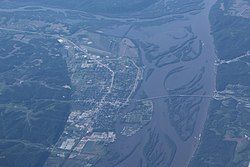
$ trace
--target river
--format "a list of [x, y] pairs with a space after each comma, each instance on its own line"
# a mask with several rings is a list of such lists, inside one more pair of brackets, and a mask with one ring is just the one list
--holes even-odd
[[[193, 31], [204, 44], [203, 50], [201, 56], [194, 60], [187, 63], [186, 62], [180, 64], [186, 68], [193, 68], [191, 73], [195, 73], [197, 67], [205, 67], [205, 72], [202, 80], [203, 88], [207, 95], [213, 96], [213, 92], [215, 88], [216, 68], [214, 64], [216, 57], [215, 50], [213, 42], [213, 38], [211, 34], [209, 19], [208, 17], [210, 9], [217, 0], [207, 0], [206, 2], [205, 9], [200, 12], [202, 13], [195, 15], [188, 15], [189, 19], [186, 21], [176, 21], [169, 24], [174, 24], [173, 27], [181, 25], [181, 26], [190, 24]], [[175, 143], [177, 148], [176, 153], [172, 162], [171, 167], [181, 167], [188, 166], [188, 164], [195, 152], [199, 143], [199, 137], [202, 132], [207, 115], [209, 105], [211, 98], [204, 98], [200, 106], [200, 110], [197, 117], [197, 121], [193, 132], [191, 137], [186, 141], [181, 140], [172, 126], [169, 119], [166, 115], [168, 115], [168, 110], [167, 106], [164, 102], [165, 99], [160, 99], [154, 100], [154, 115], [151, 126], [155, 126], [156, 129], [158, 129], [159, 133], [164, 133], [168, 135]], [[179, 64], [175, 64], [156, 69], [154, 71], [143, 85], [144, 89], [149, 97], [160, 96], [164, 95], [165, 93], [164, 85], [163, 84], [165, 75], [170, 71], [176, 67], [181, 65]], [[169, 85], [181, 85], [180, 81], [181, 82], [185, 82], [190, 78], [191, 80], [190, 72], [188, 73], [183, 72], [181, 78], [171, 80]], [[144, 56], [143, 61], [146, 66], [150, 65]], [[161, 32], [151, 32], [154, 33], [163, 33]], [[169, 25], [164, 26], [169, 27]]]

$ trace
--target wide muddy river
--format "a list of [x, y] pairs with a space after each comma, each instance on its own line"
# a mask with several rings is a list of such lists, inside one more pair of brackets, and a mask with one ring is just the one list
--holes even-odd
[[[199, 69], [203, 67], [205, 68], [201, 81], [202, 86], [202, 90], [206, 96], [202, 97], [202, 101], [199, 105], [199, 111], [197, 116], [195, 125], [194, 130], [191, 136], [185, 141], [181, 140], [175, 130], [170, 123], [168, 115], [169, 109], [166, 104], [164, 98], [154, 100], [154, 112], [155, 114], [151, 126], [155, 126], [158, 132], [166, 134], [175, 142], [177, 149], [173, 160], [171, 164], [172, 167], [176, 167], [187, 166], [193, 155], [198, 146], [200, 137], [202, 133], [203, 128], [206, 118], [211, 98], [208, 97], [213, 95], [213, 91], [215, 90], [215, 86], [216, 68], [214, 64], [216, 57], [213, 41], [213, 37], [210, 33], [209, 12], [211, 7], [215, 2], [215, 0], [210, 1], [206, 1], [205, 9], [200, 12], [202, 13], [193, 16], [189, 15], [188, 20], [184, 21], [176, 21], [172, 23], [165, 25], [166, 29], [170, 26], [173, 27], [172, 31], [169, 31], [174, 33], [176, 27], [183, 27], [186, 25], [190, 25], [193, 31], [203, 43], [203, 47], [201, 55], [197, 58], [191, 61], [187, 62], [182, 62], [174, 64], [167, 65], [163, 67], [154, 70], [154, 71], [143, 85], [144, 89], [150, 97], [158, 96], [162, 96], [166, 95], [166, 91], [164, 85], [164, 79], [168, 72], [180, 66], [183, 66], [184, 70], [178, 73], [177, 73], [175, 77], [169, 78], [167, 86], [173, 88], [177, 88], [192, 79]], [[152, 32], [152, 34], [157, 33], [164, 33], [164, 27], [162, 31]], [[144, 62], [147, 66], [147, 61], [144, 57]], [[166, 46], [168, 42], [172, 43], [166, 39]]]

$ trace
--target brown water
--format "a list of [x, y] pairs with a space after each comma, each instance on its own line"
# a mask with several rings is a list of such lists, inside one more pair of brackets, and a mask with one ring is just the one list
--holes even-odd
[[[161, 68], [156, 68], [152, 74], [148, 79], [143, 85], [144, 89], [149, 97], [159, 96], [167, 94], [162, 83], [164, 83], [164, 78], [169, 71], [179, 66], [183, 66], [188, 69], [192, 69], [187, 72], [182, 72], [179, 78], [172, 79], [168, 85], [172, 86], [175, 85], [180, 85], [188, 80], [192, 78], [192, 74], [196, 72], [200, 67], [205, 67], [205, 72], [203, 76], [202, 83], [204, 92], [208, 95], [212, 96], [215, 89], [215, 81], [216, 69], [214, 63], [216, 56], [212, 37], [210, 33], [210, 26], [208, 17], [210, 8], [215, 2], [215, 0], [206, 1], [205, 9], [199, 14], [192, 16], [190, 14], [188, 21], [177, 21], [170, 23], [175, 27], [186, 25], [190, 24], [194, 33], [198, 36], [198, 38], [204, 42], [203, 50], [201, 56], [194, 60], [189, 62], [179, 63], [171, 65], [166, 66]], [[202, 134], [203, 127], [205, 122], [209, 105], [211, 98], [204, 98], [200, 105], [200, 109], [194, 131], [191, 137], [186, 141], [182, 141], [170, 123], [168, 116], [168, 111], [166, 103], [163, 101], [166, 99], [160, 99], [154, 100], [154, 112], [155, 114], [151, 126], [155, 126], [156, 129], [161, 133], [167, 134], [175, 143], [177, 147], [177, 150], [175, 156], [171, 165], [173, 167], [178, 167], [187, 166], [193, 155], [199, 143], [199, 134]], [[143, 63], [149, 65], [145, 57], [144, 56]], [[154, 33], [162, 33], [160, 32], [151, 32]], [[171, 25], [163, 25], [168, 27]]]

